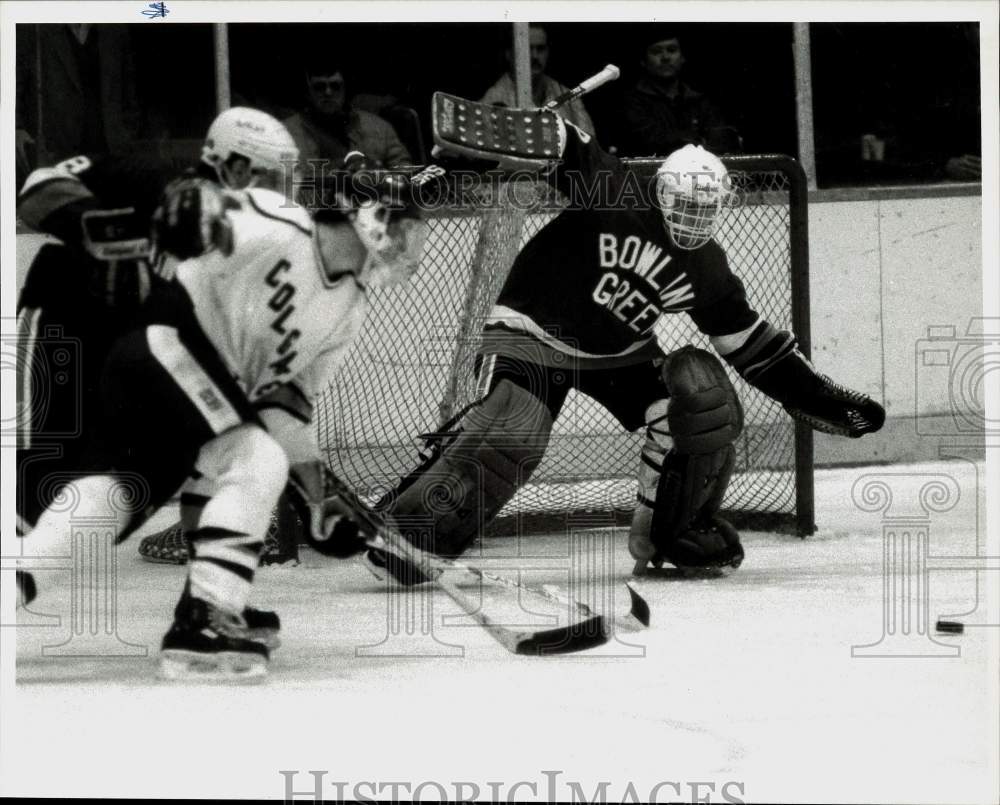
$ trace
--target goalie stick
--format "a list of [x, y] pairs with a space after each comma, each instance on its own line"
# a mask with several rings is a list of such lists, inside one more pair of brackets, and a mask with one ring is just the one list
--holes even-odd
[[432, 99], [432, 125], [435, 144], [430, 152], [436, 159], [446, 152], [477, 158], [501, 158], [511, 165], [538, 168], [561, 155], [561, 124], [553, 112], [573, 100], [617, 78], [621, 73], [616, 66], [609, 64], [599, 72], [551, 100], [539, 109], [522, 109], [492, 106], [436, 91]]
[[598, 88], [604, 84], [617, 79], [621, 75], [618, 67], [612, 64], [608, 64], [600, 71], [573, 88], [563, 93], [546, 103], [543, 108], [550, 110], [555, 110], [573, 100]]
[[[366, 538], [366, 545], [373, 549], [387, 552], [416, 567], [451, 598], [466, 613], [512, 653], [537, 656], [578, 651], [603, 644], [610, 638], [604, 616], [596, 613], [583, 603], [567, 598], [549, 589], [534, 587], [476, 567], [441, 557], [418, 548], [387, 525], [339, 480], [329, 472], [326, 479], [328, 494], [334, 494], [354, 513]], [[487, 610], [486, 603], [480, 596], [462, 588], [473, 587], [478, 588], [485, 582], [505, 590], [521, 603], [532, 600], [556, 603], [565, 609], [567, 623], [556, 627], [514, 627], [503, 624]], [[650, 620], [649, 606], [642, 597], [626, 582], [631, 604], [629, 618], [646, 627]], [[615, 623], [630, 629], [635, 627], [629, 622], [617, 617]]]

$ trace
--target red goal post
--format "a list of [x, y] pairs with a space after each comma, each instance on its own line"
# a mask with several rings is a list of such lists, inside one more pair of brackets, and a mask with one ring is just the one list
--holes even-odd
[[[491, 190], [428, 210], [429, 236], [422, 268], [407, 288], [373, 291], [370, 316], [342, 372], [317, 403], [316, 420], [320, 444], [333, 471], [364, 497], [372, 498], [389, 489], [418, 464], [419, 434], [436, 431], [475, 397], [474, 356], [484, 320], [520, 247], [559, 211], [558, 201], [534, 184], [519, 183], [485, 185]], [[734, 183], [736, 203], [726, 209], [717, 237], [726, 250], [733, 270], [745, 282], [752, 306], [775, 326], [793, 329], [807, 358], [810, 350], [806, 175], [794, 158], [777, 155], [723, 157]], [[642, 432], [627, 434], [603, 408], [586, 396], [572, 392], [555, 424], [546, 456], [531, 478], [488, 529], [489, 534], [561, 529], [584, 514], [590, 522], [627, 523], [633, 509]], [[746, 428], [737, 445], [737, 467], [723, 506], [738, 527], [808, 534], [814, 531], [812, 431], [792, 421], [778, 405], [730, 372], [746, 410]], [[657, 332], [666, 351], [691, 343], [707, 347], [707, 341], [682, 314], [662, 317]], [[625, 160], [640, 179], [650, 177], [661, 160]]]

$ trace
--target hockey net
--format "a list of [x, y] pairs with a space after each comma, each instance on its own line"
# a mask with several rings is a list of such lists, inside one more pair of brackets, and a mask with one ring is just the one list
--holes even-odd
[[[421, 270], [406, 288], [373, 292], [370, 315], [346, 365], [315, 407], [319, 439], [332, 471], [370, 500], [391, 489], [419, 463], [420, 434], [436, 431], [475, 397], [474, 359], [483, 323], [521, 246], [558, 213], [558, 203], [542, 185], [497, 186], [471, 203], [468, 198], [429, 213], [429, 239]], [[808, 355], [808, 306], [805, 198], [801, 170], [791, 158], [766, 156], [726, 158], [737, 192], [737, 203], [726, 211], [718, 235], [735, 273], [743, 279], [754, 309], [776, 326], [795, 330]], [[605, 409], [584, 395], [572, 391], [556, 423], [542, 464], [491, 525], [490, 534], [555, 528], [567, 515], [600, 514], [625, 523], [635, 505], [636, 476], [643, 433], [627, 433]], [[776, 404], [729, 371], [746, 409], [746, 426], [737, 446], [736, 470], [723, 507], [743, 527], [796, 531], [802, 535], [813, 531], [811, 438], [807, 429], [797, 428]], [[667, 352], [689, 343], [708, 348], [707, 341], [684, 314], [661, 317], [656, 330], [661, 345]], [[648, 176], [659, 162], [635, 159], [630, 168]]]

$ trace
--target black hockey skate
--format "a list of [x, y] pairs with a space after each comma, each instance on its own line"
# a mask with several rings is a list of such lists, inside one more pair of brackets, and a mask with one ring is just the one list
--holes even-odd
[[249, 639], [263, 643], [268, 649], [273, 651], [281, 645], [279, 633], [281, 628], [280, 618], [276, 612], [248, 607], [243, 610], [242, 615], [246, 625]]
[[172, 681], [255, 681], [265, 676], [269, 657], [268, 647], [264, 643], [250, 638], [246, 622], [240, 615], [226, 612], [203, 600], [194, 597], [185, 591], [175, 610], [175, 620], [162, 642], [159, 669], [160, 678]]

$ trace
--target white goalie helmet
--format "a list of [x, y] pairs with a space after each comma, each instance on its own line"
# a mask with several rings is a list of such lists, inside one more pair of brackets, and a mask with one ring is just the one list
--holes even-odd
[[[298, 161], [299, 151], [290, 133], [276, 118], [260, 110], [247, 107], [233, 107], [218, 115], [209, 128], [202, 151], [202, 161], [213, 167], [223, 185], [231, 189], [260, 186], [281, 191], [283, 173]], [[241, 157], [247, 161], [243, 172], [231, 162], [233, 157]]]
[[657, 171], [656, 180], [657, 199], [670, 235], [675, 245], [681, 249], [694, 250], [706, 244], [714, 235], [724, 207], [728, 202], [730, 194], [730, 183], [727, 170], [719, 158], [701, 146], [689, 144], [671, 153]]

